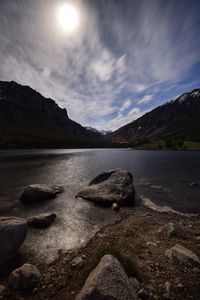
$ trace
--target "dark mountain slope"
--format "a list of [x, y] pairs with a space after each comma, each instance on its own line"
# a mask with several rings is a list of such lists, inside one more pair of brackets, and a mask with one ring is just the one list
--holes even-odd
[[66, 109], [61, 108], [51, 99], [47, 99], [30, 87], [20, 85], [14, 82], [4, 82], [0, 81], [0, 148], [34, 148], [75, 147], [96, 146], [100, 141], [102, 139], [100, 134], [92, 132], [83, 127], [69, 118]]
[[182, 95], [176, 99], [156, 108], [150, 112], [147, 113], [138, 119], [120, 128], [116, 131], [108, 135], [113, 141], [122, 143], [133, 142], [139, 141], [147, 139], [156, 139], [154, 140], [171, 138], [188, 140], [189, 141], [200, 141], [200, 89], [196, 89]]

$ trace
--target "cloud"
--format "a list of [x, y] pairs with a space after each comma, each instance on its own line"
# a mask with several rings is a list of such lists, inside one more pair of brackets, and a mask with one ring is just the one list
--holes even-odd
[[125, 110], [131, 106], [132, 102], [132, 100], [130, 99], [128, 99], [124, 101], [119, 110], [119, 113], [125, 112], [123, 111]]
[[106, 129], [109, 130], [115, 130], [116, 128], [120, 128], [120, 127], [137, 119], [147, 112], [147, 110], [143, 111], [139, 109], [141, 108], [134, 107], [125, 115], [123, 115], [119, 113], [117, 117], [114, 118], [106, 123]]
[[133, 88], [137, 94], [138, 93], [145, 91], [147, 88], [147, 86], [145, 84], [139, 83], [137, 84], [133, 84]]
[[151, 101], [152, 101], [154, 95], [149, 95], [151, 94], [147, 95], [144, 95], [138, 102], [138, 104], [149, 103]]
[[[29, 85], [47, 97], [55, 99], [60, 106], [66, 108], [70, 117], [83, 125], [95, 127], [99, 129], [115, 129], [131, 121], [155, 106], [161, 101], [168, 100], [168, 96], [173, 96], [171, 91], [176, 95], [181, 89], [180, 82], [186, 80], [195, 82], [195, 78], [190, 79], [191, 68], [200, 61], [199, 50], [200, 46], [199, 33], [199, 4], [193, 0], [189, 3], [184, 5], [182, 0], [172, 1], [148, 1], [142, 0], [108, 1], [78, 0], [74, 1], [81, 17], [80, 27], [76, 33], [69, 35], [62, 31], [57, 21], [57, 11], [62, 0], [56, 0], [20, 1], [10, 0], [8, 1], [0, 1], [0, 59], [1, 63], [0, 74], [0, 80], [14, 80], [25, 85]], [[197, 79], [198, 74], [191, 75]]]

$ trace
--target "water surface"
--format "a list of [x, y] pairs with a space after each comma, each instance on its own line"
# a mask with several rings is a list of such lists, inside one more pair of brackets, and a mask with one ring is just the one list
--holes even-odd
[[[132, 172], [134, 179], [134, 183], [137, 193], [150, 199], [160, 205], [164, 205], [171, 206], [173, 209], [188, 213], [195, 212], [200, 212], [200, 189], [197, 187], [191, 187], [189, 183], [194, 182], [200, 183], [200, 152], [153, 151], [148, 151], [125, 149], [103, 149], [81, 150], [76, 149], [72, 150], [18, 150], [0, 151], [0, 207], [1, 215], [13, 215], [27, 218], [26, 217], [38, 214], [44, 212], [57, 212], [58, 218], [54, 224], [50, 228], [43, 230], [37, 230], [31, 229], [23, 247], [23, 251], [40, 259], [51, 260], [56, 254], [59, 249], [69, 250], [82, 245], [102, 226], [115, 220], [117, 214], [111, 210], [98, 207], [93, 204], [83, 200], [74, 198], [74, 195], [94, 177], [102, 171], [114, 168], [125, 168]], [[33, 183], [56, 184], [64, 186], [65, 191], [56, 198], [42, 203], [29, 206], [23, 206], [18, 200], [21, 193], [26, 186]]]

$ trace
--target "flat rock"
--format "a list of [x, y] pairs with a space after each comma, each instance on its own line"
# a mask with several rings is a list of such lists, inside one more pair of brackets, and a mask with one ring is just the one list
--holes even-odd
[[114, 202], [121, 206], [122, 205], [133, 205], [135, 198], [135, 192], [133, 184], [133, 178], [131, 173], [123, 169], [116, 169], [114, 170], [110, 170], [102, 173], [92, 180], [89, 184], [89, 186], [78, 192], [76, 196], [91, 201], [104, 205], [108, 205], [111, 206]]
[[84, 285], [82, 289], [75, 299], [78, 300], [98, 300], [96, 299], [103, 300], [133, 300], [137, 298], [129, 281], [128, 277], [120, 263], [116, 258], [110, 255], [105, 255], [101, 260], [96, 268], [91, 272]]
[[195, 253], [183, 246], [178, 244], [175, 245], [175, 246], [170, 249], [166, 250], [165, 254], [168, 258], [172, 259], [175, 258], [181, 261], [196, 264], [200, 264], [200, 261], [198, 257]]
[[50, 199], [55, 198], [55, 196], [63, 191], [63, 188], [59, 186], [53, 185], [54, 186], [50, 186], [43, 184], [34, 184], [26, 187], [24, 191], [20, 197], [20, 201], [24, 203], [24, 204], [28, 204], [36, 202], [44, 201]]
[[40, 284], [41, 274], [39, 270], [38, 270], [36, 266], [26, 263], [21, 267], [13, 271], [10, 276], [9, 279], [8, 283], [11, 288], [16, 290], [27, 291], [31, 291], [38, 286], [39, 282]]
[[24, 241], [27, 233], [27, 224], [26, 220], [20, 218], [12, 217], [0, 217], [0, 264], [4, 263], [9, 260], [16, 256], [18, 252], [20, 247]]
[[30, 227], [41, 228], [45, 228], [51, 225], [52, 222], [56, 219], [57, 215], [54, 213], [45, 213], [43, 214], [39, 214], [41, 215], [31, 217], [27, 219], [28, 226]]

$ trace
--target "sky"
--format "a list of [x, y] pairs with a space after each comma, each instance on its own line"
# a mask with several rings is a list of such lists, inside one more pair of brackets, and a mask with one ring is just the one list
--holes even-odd
[[[0, 0], [0, 80], [10, 81], [12, 80], [24, 85], [28, 85], [47, 97], [54, 99], [60, 106], [67, 109], [69, 117], [83, 125], [93, 127], [99, 130], [114, 130], [136, 119], [153, 108], [166, 102], [191, 89], [200, 87], [200, 0], [79, 0], [73, 1], [51, 0]], [[73, 32], [66, 32], [59, 22], [58, 13], [65, 3], [70, 3], [75, 9], [78, 15], [78, 26]]]

